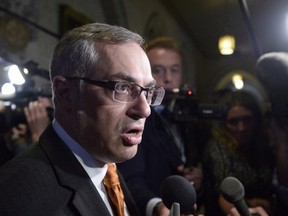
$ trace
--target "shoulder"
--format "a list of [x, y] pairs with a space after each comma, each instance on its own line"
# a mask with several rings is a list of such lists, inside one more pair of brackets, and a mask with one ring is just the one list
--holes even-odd
[[30, 152], [26, 154], [20, 155], [9, 161], [1, 167], [0, 172], [0, 188], [2, 188], [2, 185], [11, 184], [11, 183], [16, 184], [18, 183], [22, 185], [26, 183], [26, 180], [28, 184], [32, 184], [35, 180], [36, 179], [43, 178], [47, 177], [47, 171], [52, 168], [48, 165], [48, 161], [38, 146], [34, 149], [33, 149], [31, 153]]
[[216, 151], [223, 151], [227, 149], [225, 146], [225, 145], [218, 141], [213, 139], [211, 139], [207, 144], [205, 150], [208, 152], [212, 152], [212, 153]]
[[204, 151], [203, 158], [204, 161], [211, 161], [211, 160], [219, 162], [219, 161], [226, 160], [231, 157], [231, 153], [230, 152], [226, 146], [220, 142], [216, 140], [210, 140], [207, 144]]
[[60, 205], [61, 202], [60, 197], [64, 200], [66, 199], [60, 185], [59, 184], [54, 171], [48, 160], [44, 154], [35, 153], [28, 156], [24, 155], [13, 159], [0, 168], [0, 215], [4, 214], [5, 215], [36, 215], [44, 211], [49, 211], [44, 207], [48, 205], [53, 206]]

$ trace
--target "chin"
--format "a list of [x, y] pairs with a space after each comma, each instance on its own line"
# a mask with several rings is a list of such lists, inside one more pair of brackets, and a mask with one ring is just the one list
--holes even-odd
[[127, 157], [123, 158], [123, 157], [117, 160], [116, 163], [121, 163], [129, 160], [133, 158], [134, 156], [130, 157]]
[[125, 154], [125, 160], [129, 160], [133, 158], [136, 154], [138, 149], [137, 146], [133, 146], [133, 147], [128, 148], [125, 153], [122, 154]]

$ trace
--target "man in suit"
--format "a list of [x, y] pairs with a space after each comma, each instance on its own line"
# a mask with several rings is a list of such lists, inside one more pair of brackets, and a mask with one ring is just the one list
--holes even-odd
[[[133, 196], [143, 216], [159, 215], [164, 216], [169, 214], [169, 209], [165, 207], [160, 198], [160, 191], [161, 185], [164, 179], [171, 175], [179, 175], [183, 176], [193, 184], [196, 190], [200, 192], [202, 177], [202, 172], [199, 166], [199, 160], [196, 159], [198, 149], [194, 148], [195, 141], [192, 134], [193, 130], [188, 129], [185, 125], [175, 121], [173, 118], [173, 106], [176, 94], [172, 90], [180, 88], [182, 80], [182, 55], [178, 45], [173, 38], [167, 37], [159, 37], [147, 42], [147, 54], [150, 61], [153, 76], [156, 80], [158, 85], [163, 86], [166, 91], [162, 105], [155, 107], [146, 122], [142, 142], [135, 157], [130, 160], [123, 163], [119, 164], [119, 168], [124, 177]], [[193, 122], [188, 122], [189, 126], [197, 125]]]
[[124, 214], [115, 213], [103, 180], [106, 173], [108, 164], [115, 164], [132, 158], [136, 154], [138, 145], [141, 141], [145, 120], [150, 114], [150, 105], [160, 105], [164, 95], [164, 88], [155, 87], [156, 83], [152, 76], [149, 61], [142, 47], [143, 43], [142, 37], [124, 28], [100, 23], [93, 23], [76, 28], [68, 32], [60, 41], [55, 48], [50, 65], [50, 76], [53, 90], [54, 114], [54, 119], [40, 137], [39, 142], [35, 147], [5, 164], [0, 171], [0, 215], [15, 216], [63, 215], [80, 216], [139, 215], [137, 208], [120, 174], [120, 183], [124, 196]]

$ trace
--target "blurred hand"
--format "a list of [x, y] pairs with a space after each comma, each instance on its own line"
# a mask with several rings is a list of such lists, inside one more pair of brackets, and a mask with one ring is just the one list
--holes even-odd
[[160, 202], [154, 207], [157, 208], [156, 211], [157, 212], [156, 215], [159, 216], [168, 216], [170, 212], [170, 210], [165, 206], [163, 202]]
[[42, 103], [37, 101], [32, 101], [34, 102], [30, 102], [28, 106], [24, 108], [24, 111], [29, 129], [30, 129], [32, 142], [36, 142], [38, 141], [41, 134], [45, 129], [49, 123], [50, 122], [46, 108]]
[[[170, 210], [162, 203], [164, 202], [159, 202], [156, 206], [155, 208], [157, 208], [156, 211], [157, 212], [156, 215], [159, 216], [169, 216]], [[193, 216], [193, 214], [181, 214], [181, 216]], [[197, 207], [195, 203], [194, 208], [196, 212]], [[198, 214], [200, 215], [196, 215], [199, 216], [203, 216], [202, 214]]]
[[201, 168], [197, 167], [184, 167], [184, 165], [182, 165], [177, 167], [177, 170], [179, 173], [180, 174], [193, 184], [194, 188], [197, 190], [199, 190], [201, 188], [203, 176]]
[[[268, 216], [268, 215], [265, 210], [261, 207], [252, 207], [254, 208], [249, 208], [250, 215], [251, 214], [256, 214], [256, 213], [260, 215], [258, 216]], [[241, 216], [235, 207], [233, 207], [227, 215], [228, 216]]]
[[20, 144], [25, 143], [26, 139], [27, 127], [26, 125], [21, 123], [22, 124], [18, 124], [17, 127], [13, 127], [11, 131], [11, 141], [15, 144]]

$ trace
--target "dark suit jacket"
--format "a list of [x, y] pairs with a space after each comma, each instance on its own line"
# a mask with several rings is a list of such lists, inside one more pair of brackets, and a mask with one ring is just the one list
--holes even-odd
[[[3, 166], [0, 170], [0, 216], [40, 216], [44, 215], [51, 216], [69, 216], [110, 216], [109, 212], [86, 172], [70, 150], [57, 135], [50, 124], [40, 138], [39, 143], [30, 151], [14, 159]], [[125, 196], [125, 201], [131, 216], [139, 215], [137, 208], [120, 174], [121, 185]]]

